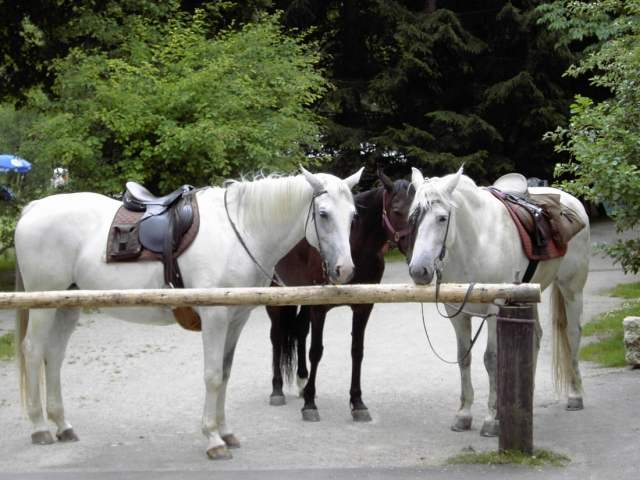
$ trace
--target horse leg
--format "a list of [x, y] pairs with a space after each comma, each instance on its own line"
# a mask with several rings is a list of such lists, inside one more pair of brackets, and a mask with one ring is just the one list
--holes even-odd
[[565, 342], [568, 348], [566, 348], [568, 356], [566, 369], [568, 380], [568, 398], [566, 409], [571, 411], [584, 409], [583, 396], [582, 381], [578, 358], [581, 338], [581, 319], [583, 308], [583, 293], [574, 293], [562, 285], [558, 285], [562, 296], [564, 300], [564, 312], [566, 320], [566, 327], [564, 332], [565, 340], [558, 338], [556, 342]]
[[364, 340], [365, 329], [373, 307], [373, 304], [365, 305], [352, 306], [353, 313], [352, 328], [352, 346], [351, 350], [352, 362], [352, 372], [350, 394], [351, 413], [354, 421], [371, 421], [371, 417], [369, 413], [368, 409], [362, 400], [361, 383], [361, 367], [363, 358]]
[[283, 390], [283, 382], [281, 365], [282, 351], [284, 339], [281, 316], [283, 310], [290, 307], [275, 307], [267, 306], [266, 309], [271, 321], [270, 338], [272, 346], [272, 392], [269, 401], [270, 405], [275, 406], [285, 405], [286, 402]]
[[484, 364], [488, 375], [489, 381], [488, 413], [484, 420], [483, 424], [480, 431], [480, 435], [487, 437], [493, 437], [499, 435], [499, 426], [496, 419], [497, 409], [497, 385], [496, 381], [497, 365], [497, 344], [496, 319], [493, 317], [488, 317], [486, 321], [487, 323], [487, 344], [484, 355]]
[[60, 377], [61, 368], [68, 341], [77, 323], [80, 313], [78, 308], [72, 309], [57, 309], [46, 347], [44, 356], [47, 402], [47, 410], [48, 418], [56, 423], [57, 427], [56, 437], [62, 442], [79, 441], [71, 425], [65, 419]]
[[306, 362], [306, 340], [309, 333], [310, 325], [310, 306], [302, 306], [299, 312], [295, 323], [297, 342], [297, 378], [296, 378], [299, 396], [303, 397], [305, 387], [307, 383], [309, 375]]
[[326, 312], [317, 308], [309, 308], [311, 322], [311, 327], [312, 331], [311, 338], [311, 344], [309, 354], [311, 369], [308, 381], [304, 389], [304, 405], [302, 409], [302, 416], [304, 421], [319, 421], [320, 419], [315, 401], [316, 390], [315, 384], [318, 366], [323, 354], [323, 330], [326, 314]]
[[213, 307], [211, 308], [201, 308], [203, 349], [204, 355], [204, 367], [205, 401], [202, 425], [202, 431], [208, 441], [206, 453], [209, 458], [215, 460], [228, 459], [232, 456], [220, 434], [218, 420], [220, 408], [224, 409], [224, 405], [219, 406], [220, 403], [224, 403], [224, 398], [221, 394], [223, 387], [223, 368], [226, 342], [230, 319], [226, 307]]
[[45, 352], [50, 333], [53, 327], [54, 310], [31, 310], [26, 334], [21, 346], [24, 362], [24, 390], [27, 412], [32, 425], [32, 443], [41, 445], [55, 443], [44, 415], [42, 403], [41, 377], [45, 356]]
[[225, 350], [223, 362], [223, 374], [216, 414], [219, 431], [222, 439], [228, 448], [240, 448], [240, 442], [232, 431], [226, 420], [225, 410], [226, 392], [233, 362], [236, 347], [239, 336], [248, 318], [248, 314], [245, 318], [236, 319], [232, 324], [228, 330], [225, 345]]
[[471, 335], [471, 324], [470, 317], [465, 314], [460, 314], [451, 320], [456, 334], [457, 344], [457, 359], [461, 377], [461, 386], [460, 407], [454, 418], [454, 421], [450, 428], [454, 431], [464, 431], [471, 429], [472, 420], [471, 407], [474, 400], [474, 392], [471, 380], [471, 375], [470, 368], [472, 355], [470, 351]]

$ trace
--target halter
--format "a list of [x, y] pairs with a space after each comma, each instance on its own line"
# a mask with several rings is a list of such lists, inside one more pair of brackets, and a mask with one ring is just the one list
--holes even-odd
[[400, 247], [398, 243], [400, 239], [405, 237], [410, 234], [412, 230], [410, 226], [398, 231], [393, 225], [390, 220], [386, 209], [387, 199], [387, 192], [386, 187], [383, 191], [382, 223], [383, 226], [392, 237], [394, 242]]

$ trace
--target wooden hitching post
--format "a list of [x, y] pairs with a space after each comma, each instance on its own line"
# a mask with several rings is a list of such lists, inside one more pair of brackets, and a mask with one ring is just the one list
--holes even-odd
[[534, 374], [534, 306], [529, 304], [501, 306], [497, 319], [497, 414], [499, 422], [499, 451], [519, 451], [529, 455], [533, 453], [533, 421], [532, 417]]

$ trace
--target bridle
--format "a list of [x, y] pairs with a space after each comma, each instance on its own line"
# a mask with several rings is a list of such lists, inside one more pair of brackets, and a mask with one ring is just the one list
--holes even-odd
[[383, 195], [382, 218], [382, 225], [386, 230], [403, 254], [405, 253], [399, 243], [401, 239], [411, 234], [412, 230], [411, 226], [409, 225], [403, 229], [399, 230], [396, 230], [389, 218], [386, 207], [387, 203], [387, 192], [386, 188], [383, 188]]
[[[270, 281], [274, 281], [277, 285], [282, 287], [286, 285], [280, 277], [275, 269], [272, 276], [266, 271], [251, 252], [242, 237], [237, 227], [231, 218], [228, 206], [227, 196], [228, 192], [228, 186], [224, 192], [224, 205], [228, 220], [235, 234], [243, 248], [249, 257], [258, 268], [261, 273]], [[324, 255], [316, 221], [316, 208], [315, 201], [318, 196], [327, 193], [327, 190], [323, 190], [319, 192], [314, 192], [309, 207], [305, 223], [305, 238], [309, 221], [309, 217], [312, 216], [318, 242], [318, 248], [322, 261], [323, 275], [326, 280], [327, 262]]]
[[306, 237], [309, 220], [310, 216], [312, 217], [315, 230], [316, 236], [318, 243], [318, 251], [320, 255], [321, 259], [323, 278], [326, 282], [327, 277], [327, 273], [328, 267], [326, 258], [323, 251], [321, 237], [320, 237], [317, 225], [316, 208], [316, 204], [315, 202], [316, 198], [324, 194], [328, 193], [326, 189], [318, 192], [314, 192], [312, 199], [310, 203], [309, 208], [305, 222], [305, 237]]
[[[462, 302], [456, 312], [451, 315], [441, 312], [439, 306], [439, 293], [442, 280], [443, 264], [447, 250], [446, 246], [450, 227], [451, 214], [452, 212], [450, 208], [447, 217], [447, 222], [441, 250], [438, 257], [434, 263], [436, 279], [435, 294], [435, 304], [438, 314], [444, 318], [451, 319], [464, 312], [464, 311], [476, 282], [469, 283], [468, 289]], [[424, 316], [423, 305], [421, 302], [422, 323], [430, 347], [434, 354], [442, 361], [449, 364], [457, 364], [464, 361], [469, 355], [479, 336], [487, 318], [495, 314], [489, 314], [482, 316], [482, 321], [471, 341], [468, 349], [461, 360], [455, 362], [444, 359], [434, 348], [427, 330]], [[415, 221], [416, 227], [416, 232], [420, 222], [424, 215], [424, 211]]]
[[459, 308], [454, 314], [450, 315], [445, 314], [440, 311], [438, 305], [439, 292], [442, 281], [442, 276], [444, 261], [446, 254], [446, 246], [450, 227], [450, 223], [452, 210], [450, 209], [447, 216], [447, 222], [441, 250], [438, 257], [434, 263], [436, 278], [435, 301], [437, 311], [442, 317], [450, 319], [455, 317], [463, 311], [468, 301], [470, 295], [474, 287], [475, 282], [470, 283], [462, 303]]

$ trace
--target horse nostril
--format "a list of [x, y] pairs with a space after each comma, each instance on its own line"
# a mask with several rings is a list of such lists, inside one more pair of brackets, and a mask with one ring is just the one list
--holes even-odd
[[339, 266], [337, 266], [335, 272], [336, 270], [336, 277], [338, 278], [340, 277], [340, 273], [341, 267]]

